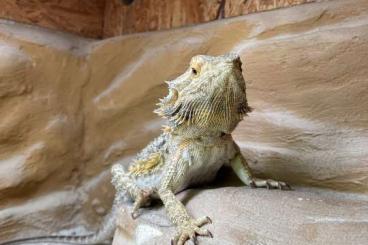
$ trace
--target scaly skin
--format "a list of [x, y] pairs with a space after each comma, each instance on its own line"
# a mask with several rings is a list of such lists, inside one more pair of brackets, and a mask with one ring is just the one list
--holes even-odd
[[196, 244], [196, 235], [213, 237], [209, 230], [202, 228], [202, 226], [212, 221], [206, 216], [196, 219], [190, 216], [183, 205], [174, 195], [180, 191], [192, 185], [212, 180], [221, 166], [227, 164], [231, 166], [244, 184], [253, 187], [260, 187], [284, 189], [290, 188], [287, 184], [279, 181], [258, 179], [253, 177], [247, 164], [238, 147], [231, 137], [231, 133], [237, 125], [250, 110], [246, 99], [245, 82], [242, 75], [240, 58], [236, 55], [230, 54], [220, 57], [200, 56], [193, 56], [189, 69], [175, 80], [167, 82], [169, 86], [169, 95], [159, 102], [159, 107], [156, 111], [159, 115], [168, 119], [169, 125], [165, 127], [164, 133], [157, 138], [142, 151], [126, 172], [122, 165], [115, 165], [112, 169], [113, 181], [118, 193], [126, 190], [135, 201], [132, 216], [136, 218], [138, 209], [149, 202], [150, 198], [158, 198], [162, 200], [170, 220], [178, 227], [178, 234], [172, 239], [172, 244], [183, 245], [189, 238]]
[[[172, 244], [183, 245], [189, 238], [197, 245], [196, 235], [213, 237], [210, 231], [202, 227], [206, 224], [211, 223], [211, 218], [204, 216], [196, 219], [190, 216], [181, 202], [176, 198], [175, 194], [192, 185], [210, 181], [214, 178], [218, 170], [225, 164], [230, 165], [246, 186], [285, 189], [290, 189], [287, 184], [279, 181], [258, 179], [253, 177], [249, 168], [237, 145], [232, 139], [231, 134], [237, 125], [250, 110], [246, 97], [246, 87], [242, 74], [240, 58], [232, 53], [222, 56], [214, 57], [201, 55], [193, 57], [186, 72], [173, 81], [168, 81], [169, 93], [164, 99], [160, 100], [159, 107], [155, 112], [168, 120], [163, 133], [139, 153], [134, 161], [127, 170], [121, 165], [117, 164], [112, 167], [112, 182], [116, 189], [115, 210], [121, 197], [127, 193], [134, 201], [132, 213], [133, 218], [137, 217], [139, 208], [150, 204], [150, 199], [161, 199], [171, 221], [176, 225], [178, 232], [171, 242]], [[41, 241], [56, 242], [61, 240], [67, 243], [82, 244], [97, 244], [109, 238], [105, 231], [104, 235], [95, 235], [93, 239], [86, 239], [66, 237], [58, 240], [50, 238], [21, 240], [24, 243], [29, 240], [33, 242]], [[111, 221], [104, 224], [103, 229], [114, 226]], [[15, 244], [11, 242], [6, 244]]]

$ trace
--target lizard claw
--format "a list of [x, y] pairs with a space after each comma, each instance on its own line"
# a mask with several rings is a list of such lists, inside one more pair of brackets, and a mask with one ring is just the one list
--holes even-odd
[[141, 206], [148, 205], [150, 202], [150, 197], [152, 193], [152, 191], [141, 191], [137, 197], [134, 203], [132, 213], [131, 211], [131, 215], [132, 219], [136, 219], [138, 216], [138, 211]]
[[256, 188], [257, 187], [254, 180], [252, 180], [249, 184], [250, 187], [252, 188]]
[[191, 240], [194, 245], [198, 244], [197, 243], [197, 240], [195, 235], [193, 233], [190, 237]]
[[[291, 186], [287, 183], [285, 183], [285, 185], [284, 190], [286, 188], [288, 190], [293, 190]], [[282, 189], [282, 188], [281, 187], [281, 189]]]
[[198, 236], [207, 236], [213, 238], [212, 234], [209, 230], [201, 228], [200, 227], [204, 225], [212, 222], [210, 218], [207, 216], [200, 218], [196, 220], [190, 220], [181, 226], [179, 227], [179, 231], [177, 235], [171, 240], [171, 245], [184, 245], [187, 240], [191, 240], [195, 245], [198, 244], [197, 237]]
[[200, 227], [206, 224], [212, 224], [212, 220], [207, 216], [203, 216], [205, 217], [202, 217], [194, 221], [194, 225], [198, 226], [199, 227]]
[[138, 216], [138, 212], [136, 211], [132, 211], [131, 213], [131, 217], [134, 221]]
[[206, 217], [207, 219], [209, 224], [212, 224], [213, 223], [211, 218], [207, 216]]

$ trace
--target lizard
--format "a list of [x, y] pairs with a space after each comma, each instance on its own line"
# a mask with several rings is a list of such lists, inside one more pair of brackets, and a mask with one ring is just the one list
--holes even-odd
[[[242, 72], [242, 63], [239, 55], [230, 53], [220, 56], [196, 55], [191, 60], [189, 66], [183, 74], [167, 83], [169, 92], [158, 104], [158, 108], [154, 112], [167, 120], [162, 133], [142, 150], [127, 168], [120, 164], [114, 164], [111, 169], [112, 181], [116, 191], [113, 210], [101, 231], [90, 236], [68, 237], [39, 237], [20, 240], [24, 242], [53, 242], [79, 244], [101, 244], [112, 237], [115, 226], [115, 218], [119, 203], [123, 196], [129, 196], [134, 202], [131, 214], [133, 219], [138, 216], [139, 209], [150, 204], [150, 200], [157, 199], [161, 200], [169, 218], [177, 229], [177, 233], [170, 242], [174, 245], [183, 245], [190, 239], [197, 245], [197, 236], [204, 236], [213, 237], [212, 233], [203, 226], [212, 222], [208, 215], [196, 219], [190, 216], [185, 207], [174, 195], [191, 186], [208, 182], [214, 179], [219, 169], [224, 165], [230, 166], [245, 185], [256, 188], [280, 189], [284, 190], [291, 189], [287, 183], [270, 179], [261, 179], [254, 177], [248, 164], [239, 147], [233, 139], [231, 134], [239, 123], [251, 110], [246, 97], [246, 85]], [[9, 245], [15, 242], [8, 242], [0, 245]]]

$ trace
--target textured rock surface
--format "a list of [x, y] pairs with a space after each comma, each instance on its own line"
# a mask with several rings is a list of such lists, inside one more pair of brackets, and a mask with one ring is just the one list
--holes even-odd
[[[212, 215], [215, 240], [205, 241], [210, 244], [240, 244], [248, 242], [256, 244], [323, 244], [327, 241], [334, 241], [338, 244], [365, 244], [368, 238], [363, 233], [368, 231], [367, 209], [368, 169], [368, 2], [364, 0], [344, 1], [335, 0], [241, 17], [199, 26], [164, 32], [126, 36], [98, 42], [6, 22], [0, 22], [0, 214], [0, 241], [16, 237], [51, 233], [62, 229], [64, 234], [79, 233], [97, 228], [103, 214], [109, 209], [113, 193], [109, 180], [109, 166], [116, 162], [127, 163], [131, 157], [158, 133], [162, 122], [152, 112], [159, 97], [166, 93], [163, 81], [175, 77], [183, 71], [192, 56], [199, 53], [215, 55], [231, 51], [240, 53], [244, 63], [244, 74], [248, 83], [249, 104], [255, 109], [235, 132], [235, 137], [257, 175], [277, 178], [298, 187], [292, 192], [270, 192], [239, 187], [224, 187], [234, 176], [212, 190], [188, 192], [187, 205], [193, 215]], [[161, 210], [143, 214], [135, 223], [122, 217], [122, 227], [118, 232], [119, 240], [134, 241], [134, 234], [165, 234], [154, 239], [159, 242], [171, 235], [173, 230]], [[322, 189], [304, 188], [297, 186], [314, 186]]]
[[[198, 238], [199, 244], [252, 244], [256, 245], [281, 244], [337, 244], [341, 245], [350, 244], [366, 244], [368, 240], [367, 234], [368, 230], [368, 209], [367, 205], [368, 199], [367, 195], [346, 194], [314, 189], [297, 188], [296, 190], [287, 192], [259, 190], [237, 187], [222, 188], [206, 190], [191, 190], [179, 195], [180, 199], [184, 201], [189, 211], [196, 217], [200, 217], [206, 214], [212, 218], [213, 224], [205, 226], [214, 234], [214, 238]], [[171, 224], [162, 208], [143, 210], [139, 219], [135, 222], [130, 218], [129, 211], [132, 207], [127, 207], [122, 213], [120, 220], [120, 229], [116, 232], [114, 245], [137, 244], [143, 245], [160, 244], [167, 244], [175, 233], [175, 229]]]

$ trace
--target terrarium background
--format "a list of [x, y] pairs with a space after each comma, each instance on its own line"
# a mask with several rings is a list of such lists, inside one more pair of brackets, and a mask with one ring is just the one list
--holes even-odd
[[[184, 70], [192, 56], [201, 53], [217, 55], [232, 51], [241, 55], [249, 102], [254, 110], [233, 134], [256, 174], [289, 182], [296, 190], [291, 192], [255, 190], [240, 186], [233, 174], [224, 173], [213, 189], [191, 190], [180, 195], [193, 216], [209, 215], [215, 221], [211, 228], [216, 238], [213, 242], [240, 244], [250, 241], [268, 244], [296, 241], [300, 244], [348, 244], [353, 240], [355, 244], [367, 244], [368, 138], [368, 2], [364, 0], [340, 0], [322, 1], [216, 21], [210, 23], [157, 32], [154, 31], [203, 22], [209, 20], [298, 3], [294, 1], [224, 1], [224, 7], [217, 1], [170, 1], [166, 6], [162, 1], [136, 0], [130, 5], [123, 5], [116, 1], [5, 1], [0, 1], [0, 15], [17, 21], [0, 20], [0, 241], [15, 237], [49, 233], [65, 229], [66, 233], [74, 231], [81, 233], [97, 229], [102, 217], [110, 208], [113, 192], [110, 182], [109, 167], [116, 162], [126, 163], [160, 131], [162, 120], [152, 113], [159, 98], [166, 93], [165, 80], [174, 78]], [[152, 219], [168, 225], [163, 210], [150, 210], [139, 220], [122, 219], [130, 239], [134, 239], [134, 234], [158, 234], [162, 231], [161, 244], [172, 235], [172, 226], [153, 231]], [[153, 32], [119, 36], [121, 34], [148, 30]], [[63, 32], [50, 30], [50, 28], [69, 31]], [[24, 25], [17, 22], [31, 23], [35, 25]]]

